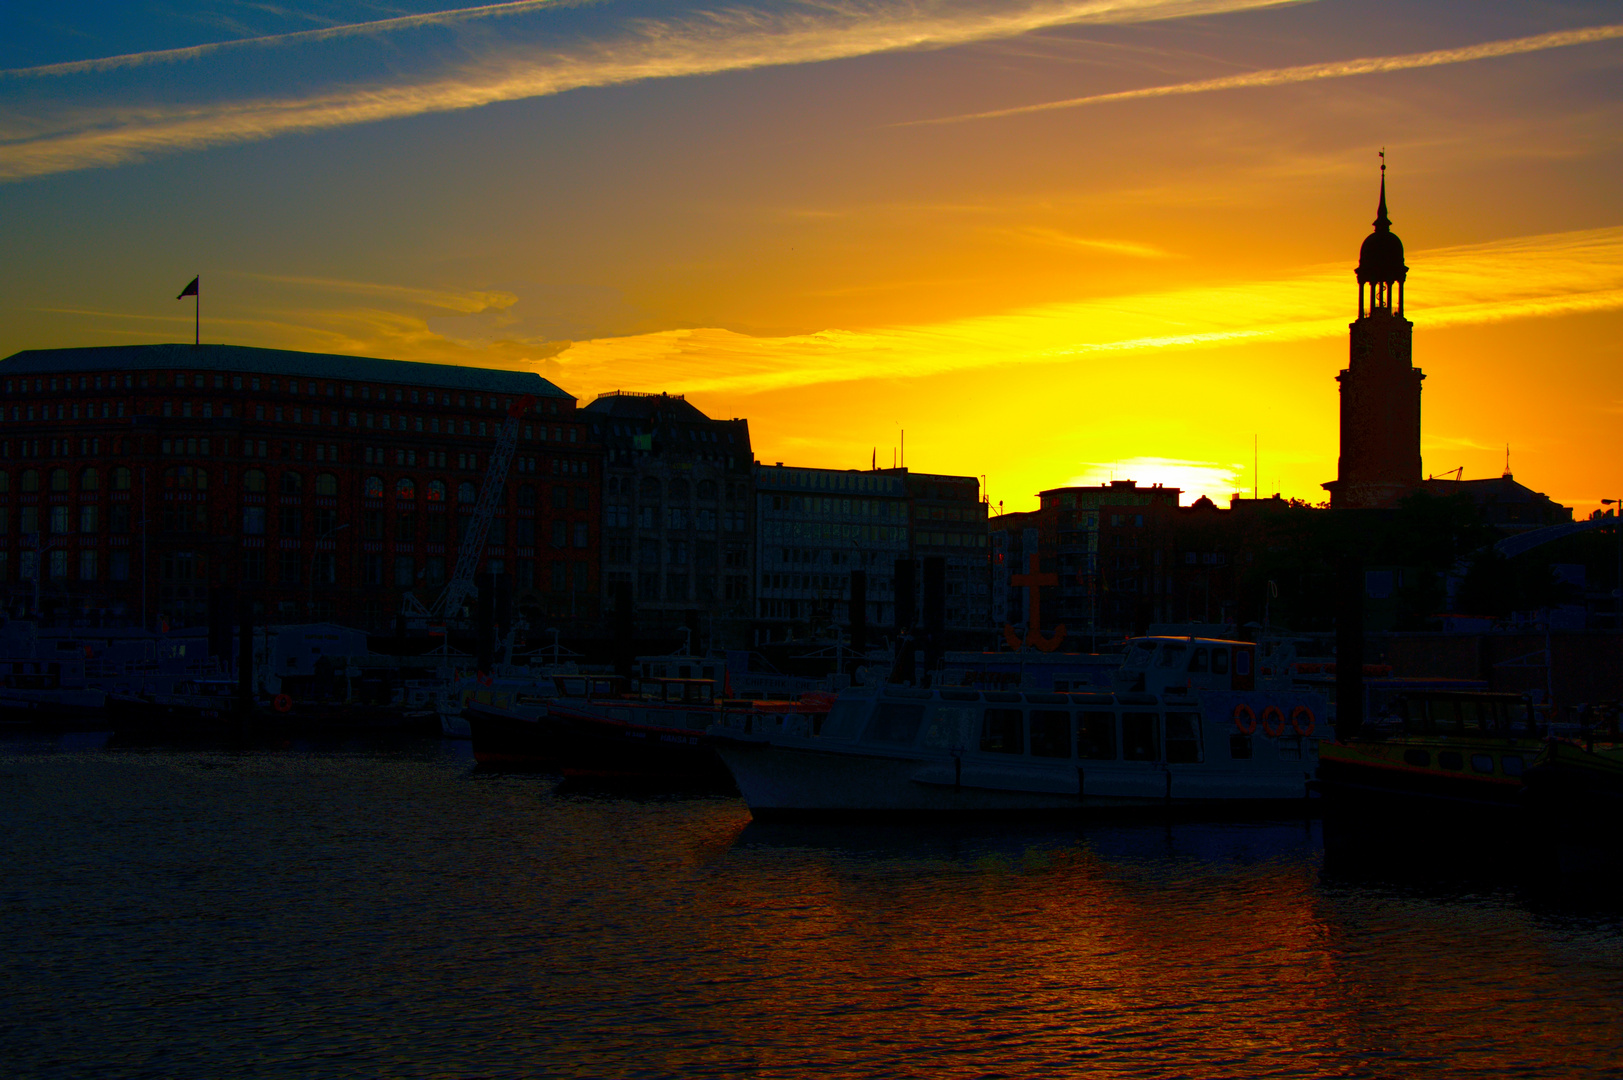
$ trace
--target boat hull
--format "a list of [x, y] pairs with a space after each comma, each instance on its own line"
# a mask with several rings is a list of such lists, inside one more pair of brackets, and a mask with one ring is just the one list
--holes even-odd
[[871, 815], [1140, 813], [1144, 812], [1251, 813], [1261, 810], [1299, 809], [1312, 794], [1307, 777], [1284, 775], [1258, 783], [1257, 778], [1148, 763], [1141, 769], [1066, 761], [1045, 769], [1003, 767], [983, 760], [868, 754], [847, 749], [825, 750], [773, 741], [722, 738], [715, 747], [756, 818]]
[[655, 779], [728, 783], [728, 772], [713, 748], [699, 731], [634, 724], [575, 712], [548, 710], [534, 719], [516, 717], [470, 704], [462, 713], [469, 725], [475, 758], [481, 765], [558, 773], [568, 777], [616, 779]]

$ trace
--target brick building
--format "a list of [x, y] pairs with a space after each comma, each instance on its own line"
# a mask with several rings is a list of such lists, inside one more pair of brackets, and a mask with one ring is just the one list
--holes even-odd
[[746, 643], [754, 604], [754, 529], [751, 446], [747, 420], [713, 420], [679, 395], [615, 392], [602, 395], [580, 411], [594, 440], [603, 446], [603, 590], [608, 604], [617, 585], [631, 586], [637, 618], [644, 630], [669, 629], [696, 621], [719, 643]]
[[519, 605], [586, 617], [597, 612], [599, 449], [590, 443], [571, 396], [531, 373], [229, 346], [156, 345], [25, 351], [0, 361], [0, 592], [7, 611], [86, 621], [195, 624], [206, 616], [208, 589], [228, 583], [251, 598], [262, 617], [275, 621], [330, 619], [370, 629], [388, 625], [408, 590], [430, 604], [450, 573], [508, 406], [523, 395], [533, 396], [480, 568], [507, 575]]

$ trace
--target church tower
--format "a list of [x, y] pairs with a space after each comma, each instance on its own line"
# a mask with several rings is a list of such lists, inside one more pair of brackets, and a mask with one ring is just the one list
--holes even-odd
[[1340, 374], [1340, 451], [1337, 480], [1322, 485], [1331, 492], [1331, 508], [1392, 508], [1421, 485], [1420, 424], [1421, 371], [1411, 365], [1412, 323], [1404, 317], [1404, 285], [1407, 273], [1402, 242], [1392, 230], [1387, 211], [1383, 159], [1379, 206], [1373, 232], [1364, 240], [1356, 273], [1359, 287], [1358, 319], [1350, 325], [1350, 363]]

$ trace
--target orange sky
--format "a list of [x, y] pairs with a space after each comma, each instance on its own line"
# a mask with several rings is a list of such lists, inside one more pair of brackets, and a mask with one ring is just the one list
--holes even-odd
[[1251, 486], [1318, 501], [1336, 466], [1336, 383], [1357, 298], [1351, 269], [1374, 212], [1379, 147], [1389, 150], [1391, 217], [1407, 248], [1416, 363], [1424, 369], [1425, 470], [1498, 476], [1508, 442], [1516, 478], [1585, 513], [1623, 492], [1618, 418], [1623, 412], [1623, 222], [1618, 193], [1623, 22], [1610, 4], [1062, 0], [989, 4], [942, 1], [843, 5], [510, 5], [378, 24], [369, 5], [334, 3], [236, 21], [95, 23], [96, 35], [6, 34], [0, 90], [0, 350], [184, 339], [191, 311], [170, 299], [194, 273], [202, 273], [204, 338], [235, 343], [535, 368], [583, 400], [610, 388], [683, 392], [712, 415], [749, 417], [759, 459], [844, 468], [889, 461], [904, 428], [910, 468], [986, 476], [991, 501], [1026, 510], [1041, 487], [1128, 477], [1216, 496]]

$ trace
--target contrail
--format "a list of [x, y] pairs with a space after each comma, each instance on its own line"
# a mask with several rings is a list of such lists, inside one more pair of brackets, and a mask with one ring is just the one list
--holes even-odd
[[[462, 109], [654, 79], [700, 76], [772, 66], [815, 63], [904, 49], [939, 48], [1013, 36], [1056, 25], [1149, 22], [1299, 3], [1304, 0], [1027, 0], [984, 7], [944, 0], [820, 0], [767, 11], [737, 6], [697, 11], [675, 20], [627, 19], [606, 36], [530, 45], [521, 43], [486, 54], [467, 66], [374, 85], [341, 87], [302, 96], [245, 98], [182, 105], [118, 101], [82, 106], [69, 103], [60, 116], [0, 116], [0, 182], [89, 167], [108, 167], [169, 152]], [[518, 5], [489, 5], [503, 14]]]
[[1385, 57], [1371, 57], [1259, 71], [1176, 84], [1086, 96], [1037, 104], [901, 123], [891, 126], [918, 126], [988, 119], [1138, 99], [1191, 94], [1238, 88], [1270, 86], [1459, 63], [1603, 41], [1623, 36], [1623, 25], [1608, 25], [1576, 30], [1556, 32], [1465, 47]]
[[207, 43], [192, 46], [0, 71], [0, 77], [20, 78], [57, 76], [105, 71], [163, 63], [174, 63], [201, 58], [221, 51], [241, 48], [270, 47], [379, 34], [418, 27], [446, 25], [491, 17], [515, 15], [546, 8], [571, 5], [585, 0], [508, 0], [504, 2], [294, 32]]

